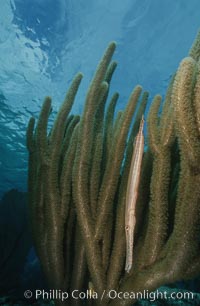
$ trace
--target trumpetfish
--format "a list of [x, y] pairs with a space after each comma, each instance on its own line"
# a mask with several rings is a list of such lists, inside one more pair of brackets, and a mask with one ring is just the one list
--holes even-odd
[[131, 162], [131, 165], [129, 173], [126, 195], [125, 221], [126, 244], [126, 257], [125, 270], [128, 274], [131, 270], [133, 259], [133, 251], [134, 237], [134, 233], [136, 222], [135, 209], [136, 211], [136, 203], [138, 194], [138, 190], [140, 179], [142, 161], [144, 149], [144, 137], [143, 133], [144, 123], [144, 118], [143, 115], [140, 124], [139, 131], [135, 139], [135, 143], [134, 150]]

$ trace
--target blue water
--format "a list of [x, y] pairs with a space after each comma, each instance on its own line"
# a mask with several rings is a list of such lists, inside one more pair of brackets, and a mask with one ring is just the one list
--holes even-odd
[[16, 0], [1, 0], [0, 19], [0, 155], [0, 198], [3, 193], [11, 188], [26, 190], [27, 166], [27, 155], [25, 145], [25, 131], [28, 120], [31, 115], [37, 116], [44, 96], [52, 95], [54, 110], [57, 110], [74, 75], [79, 71], [85, 74], [74, 107], [74, 111], [81, 112], [87, 87], [100, 57], [109, 42], [113, 40], [117, 41], [117, 49], [114, 57], [119, 63], [113, 79], [111, 93], [115, 90], [120, 91], [119, 108], [124, 106], [131, 90], [138, 83], [151, 92], [151, 97], [156, 93], [163, 94], [171, 75], [176, 69], [180, 61], [187, 53], [200, 25], [199, 13], [200, 9], [200, 0], [167, 0], [163, 1], [157, 0], [94, 0], [67, 0], [36, 0], [32, 1]]

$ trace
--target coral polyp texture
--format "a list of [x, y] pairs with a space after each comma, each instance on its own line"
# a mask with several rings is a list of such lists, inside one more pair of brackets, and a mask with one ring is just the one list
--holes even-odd
[[[131, 305], [137, 300], [132, 298], [111, 299], [105, 294], [112, 290], [119, 292], [142, 292], [146, 290], [153, 291], [161, 285], [192, 278], [200, 274], [199, 237], [200, 216], [199, 212], [200, 196], [200, 68], [199, 60], [200, 48], [200, 35], [198, 35], [191, 49], [188, 57], [183, 60], [169, 85], [164, 101], [160, 95], [155, 95], [147, 119], [147, 135], [137, 196], [132, 265], [128, 274], [125, 270], [126, 250], [125, 223], [125, 208], [128, 180], [134, 146], [134, 140], [138, 132], [141, 119], [144, 113], [148, 99], [148, 92], [143, 91], [141, 86], [136, 86], [131, 93], [125, 109], [114, 115], [119, 93], [114, 93], [107, 105], [111, 79], [117, 64], [112, 59], [115, 48], [115, 43], [110, 44], [98, 66], [86, 96], [84, 111], [81, 116], [70, 114], [82, 77], [80, 73], [75, 76], [51, 128], [48, 133], [48, 121], [51, 111], [51, 98], [47, 97], [44, 102], [36, 125], [32, 117], [27, 128], [27, 145], [29, 152], [29, 208], [32, 233], [37, 254], [50, 289], [73, 292], [74, 290], [96, 292], [99, 299], [86, 300], [85, 305]], [[56, 305], [82, 305], [83, 300], [70, 298], [64, 301], [55, 300]]]

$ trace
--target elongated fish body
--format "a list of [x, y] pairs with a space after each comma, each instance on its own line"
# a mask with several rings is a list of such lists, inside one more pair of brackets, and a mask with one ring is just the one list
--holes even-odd
[[129, 173], [127, 190], [126, 195], [126, 201], [125, 222], [126, 244], [126, 259], [125, 270], [128, 274], [132, 266], [133, 256], [134, 231], [136, 222], [135, 212], [139, 186], [141, 170], [142, 161], [144, 149], [144, 137], [143, 133], [144, 123], [144, 118], [142, 117], [140, 124], [139, 131], [136, 137], [134, 150], [131, 162], [130, 172]]

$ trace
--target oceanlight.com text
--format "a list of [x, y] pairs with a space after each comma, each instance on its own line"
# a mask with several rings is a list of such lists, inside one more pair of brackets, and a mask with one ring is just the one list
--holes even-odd
[[147, 291], [149, 290], [144, 290], [140, 292], [119, 292], [115, 290], [105, 290], [100, 294], [92, 290], [81, 291], [79, 290], [74, 290], [70, 293], [66, 291], [58, 290], [44, 290], [36, 289], [35, 291], [27, 290], [24, 292], [24, 296], [27, 300], [33, 297], [36, 299], [53, 300], [58, 300], [63, 301], [68, 299], [87, 300], [95, 299], [99, 299], [103, 300], [104, 298], [108, 298], [112, 300], [116, 299], [123, 300], [138, 300], [142, 299], [152, 301], [150, 302], [160, 299], [166, 300], [170, 299], [175, 300], [190, 300], [194, 299], [194, 293], [189, 291], [184, 292], [172, 291], [168, 292], [167, 290], [163, 291], [157, 290], [153, 292]]

